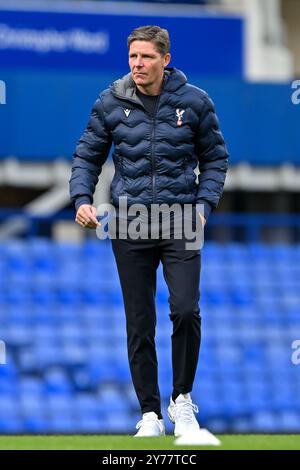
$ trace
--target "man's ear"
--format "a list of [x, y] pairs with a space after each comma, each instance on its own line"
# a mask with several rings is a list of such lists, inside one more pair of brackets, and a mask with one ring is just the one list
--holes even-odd
[[164, 57], [164, 67], [166, 67], [170, 62], [171, 58], [171, 54], [169, 53], [167, 53]]

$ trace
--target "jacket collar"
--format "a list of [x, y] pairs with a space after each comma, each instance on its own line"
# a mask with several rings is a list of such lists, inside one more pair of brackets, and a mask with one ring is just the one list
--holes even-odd
[[[136, 93], [136, 86], [132, 77], [132, 73], [128, 73], [128, 74], [119, 79], [112, 83], [111, 88], [112, 93], [116, 96], [122, 99], [133, 101], [142, 104], [139, 98]], [[183, 72], [174, 68], [166, 68], [164, 74], [163, 92], [173, 92], [186, 83], [187, 79]]]

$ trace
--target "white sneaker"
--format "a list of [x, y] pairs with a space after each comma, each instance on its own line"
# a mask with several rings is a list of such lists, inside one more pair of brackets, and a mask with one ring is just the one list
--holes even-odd
[[139, 431], [133, 437], [157, 437], [165, 435], [165, 428], [163, 420], [158, 418], [157, 414], [154, 412], [148, 412], [143, 414], [142, 420], [137, 423], [136, 428]]
[[170, 403], [168, 409], [168, 415], [171, 422], [175, 423], [174, 433], [176, 437], [200, 431], [200, 427], [195, 417], [194, 413], [198, 413], [198, 407], [194, 404], [193, 404], [191, 399], [190, 394], [180, 394], [174, 402], [171, 396]]

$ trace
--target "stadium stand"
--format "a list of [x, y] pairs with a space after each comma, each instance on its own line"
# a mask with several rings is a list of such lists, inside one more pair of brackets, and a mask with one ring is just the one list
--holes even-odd
[[[109, 242], [87, 241], [82, 245], [64, 244], [45, 239], [32, 239], [7, 242], [0, 245], [0, 264], [1, 278], [0, 297], [1, 311], [6, 313], [0, 317], [1, 335], [9, 349], [6, 367], [0, 367], [0, 433], [40, 432], [131, 432], [139, 412], [130, 379], [127, 361], [124, 314], [117, 274]], [[193, 399], [200, 404], [200, 422], [215, 431], [255, 432], [300, 431], [300, 402], [299, 395], [300, 377], [290, 359], [292, 340], [300, 329], [300, 318], [298, 314], [300, 283], [300, 246], [226, 243], [222, 244], [207, 242], [203, 251], [205, 269], [202, 282], [203, 345]], [[170, 321], [168, 315], [166, 287], [160, 270], [157, 291], [158, 317], [157, 337], [161, 393], [166, 407], [171, 387]]]

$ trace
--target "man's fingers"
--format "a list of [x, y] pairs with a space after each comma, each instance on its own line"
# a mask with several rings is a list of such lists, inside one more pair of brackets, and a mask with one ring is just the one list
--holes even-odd
[[96, 217], [97, 215], [97, 211], [95, 207], [94, 206], [90, 206], [89, 211], [90, 209], [89, 220], [97, 225], [99, 224], [99, 223]]
[[90, 217], [88, 221], [88, 222], [96, 225], [96, 227], [99, 223], [96, 217]]
[[96, 228], [98, 224], [92, 223], [88, 223], [86, 226], [86, 228], [93, 229], [95, 229]]
[[[78, 216], [83, 219], [83, 222], [96, 224], [97, 226], [99, 222], [96, 217], [96, 208], [95, 208], [92, 206], [82, 205], [84, 206], [81, 206], [78, 212]], [[81, 208], [81, 212], [80, 210]]]
[[79, 214], [78, 213], [75, 219], [76, 222], [83, 227], [84, 227], [89, 223], [88, 220], [81, 215]]
[[85, 227], [86, 225], [85, 221], [84, 221], [80, 219], [76, 218], [75, 220], [80, 226]]
[[81, 218], [76, 217], [75, 221], [80, 225], [85, 228], [89, 228], [93, 229], [97, 227], [97, 226], [101, 224], [96, 220], [96, 222], [94, 222], [90, 220], [85, 220]]
[[92, 225], [95, 226], [93, 225], [97, 226], [99, 223], [97, 219], [90, 216], [85, 219], [86, 224]]
[[86, 221], [86, 217], [81, 213], [78, 212], [76, 215], [75, 220], [80, 223], [82, 223]]
[[96, 209], [94, 206], [86, 204], [82, 204], [84, 205], [81, 205], [77, 212], [75, 220], [77, 223], [83, 227], [95, 229], [100, 223], [96, 217], [97, 213]]

